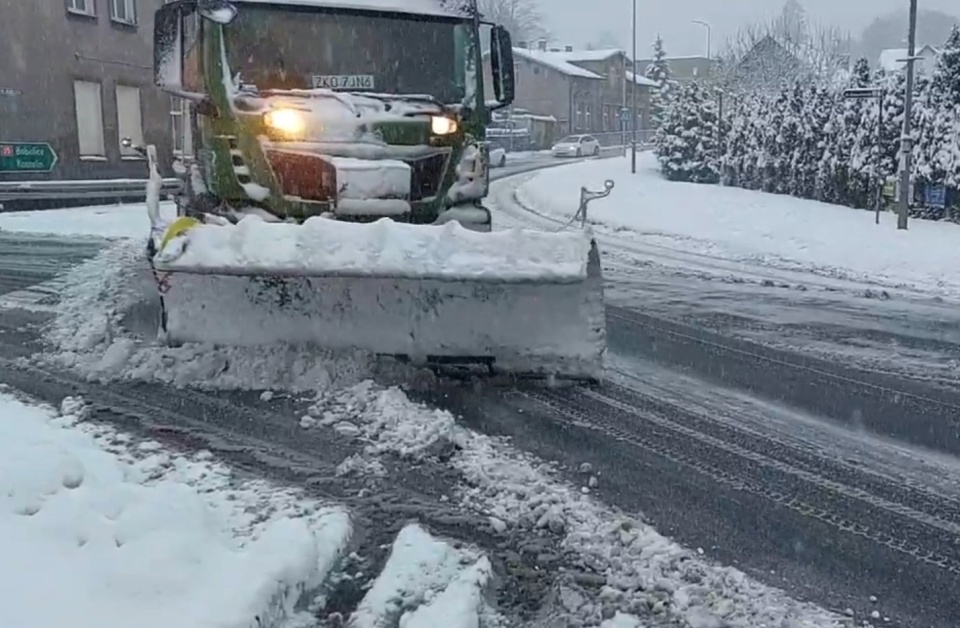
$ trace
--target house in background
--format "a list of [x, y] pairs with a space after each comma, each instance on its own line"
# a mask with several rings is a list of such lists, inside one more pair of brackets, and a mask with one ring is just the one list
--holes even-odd
[[[620, 111], [630, 104], [629, 71], [631, 62], [623, 50], [616, 49], [594, 50], [575, 50], [570, 46], [563, 48], [547, 48], [547, 41], [541, 40], [535, 49], [520, 43], [514, 50], [516, 89], [514, 107], [536, 115], [555, 118], [557, 134], [584, 133], [595, 134], [621, 132], [625, 125]], [[641, 76], [636, 78], [637, 86], [636, 112], [638, 128], [649, 128], [650, 91], [656, 87], [654, 82]], [[485, 83], [489, 92], [492, 84], [488, 57], [484, 60]]]
[[767, 35], [761, 39], [749, 50], [743, 56], [732, 70], [731, 78], [743, 85], [747, 85], [756, 89], [779, 89], [786, 77], [794, 77], [803, 65], [801, 59], [776, 40], [773, 36]]
[[[705, 56], [698, 56], [665, 57], [670, 69], [670, 78], [681, 83], [687, 83], [697, 79], [701, 81], [710, 79], [719, 63], [718, 59], [712, 59]], [[638, 59], [636, 65], [637, 73], [643, 76], [648, 68], [653, 63], [652, 59]]]
[[[881, 52], [878, 59], [878, 67], [886, 73], [894, 73], [904, 70], [906, 66], [906, 61], [899, 61], [908, 57], [908, 49], [886, 49]], [[936, 66], [940, 53], [938, 49], [928, 44], [916, 49], [916, 56], [921, 57], [914, 65], [916, 70], [920, 71], [928, 75], [932, 74]]]
[[[136, 143], [156, 143], [162, 165], [172, 162], [171, 99], [154, 86], [152, 41], [154, 13], [164, 0], [17, 0], [4, 3], [0, 27], [0, 152], [8, 156], [0, 173], [0, 181], [58, 179], [145, 178], [147, 174], [145, 160], [135, 151], [121, 146], [121, 139], [128, 136]], [[18, 167], [29, 164], [29, 160], [9, 160], [18, 143], [49, 143], [58, 157], [49, 173]]]

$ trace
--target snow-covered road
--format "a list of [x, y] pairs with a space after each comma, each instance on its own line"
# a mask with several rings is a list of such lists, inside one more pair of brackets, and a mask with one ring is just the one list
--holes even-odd
[[[349, 517], [349, 542], [327, 545], [348, 558], [326, 578], [309, 616], [323, 625], [417, 626], [413, 621], [454, 623], [446, 603], [466, 606], [464, 626], [660, 626], [753, 628], [759, 626], [940, 625], [955, 603], [931, 599], [918, 583], [949, 590], [958, 559], [940, 547], [956, 509], [960, 473], [951, 459], [940, 459], [900, 444], [866, 438], [774, 404], [669, 372], [641, 345], [652, 336], [654, 349], [666, 354], [674, 331], [657, 335], [641, 322], [612, 323], [613, 334], [632, 338], [610, 367], [623, 380], [595, 391], [450, 390], [422, 373], [353, 356], [278, 349], [270, 352], [191, 346], [161, 349], [148, 341], [154, 330], [139, 243], [120, 241], [61, 277], [41, 315], [0, 308], [0, 380], [51, 402], [80, 393], [93, 408], [81, 426], [113, 425], [126, 430], [134, 441], [157, 440], [183, 452], [206, 449], [236, 472], [266, 476], [281, 491], [302, 523], [306, 504]], [[855, 296], [859, 279], [818, 274], [787, 265], [746, 264], [717, 245], [722, 254], [699, 258], [701, 276], [688, 272], [689, 246], [643, 250], [643, 238], [597, 225], [604, 238], [623, 238], [625, 244], [607, 259], [614, 303], [642, 303], [654, 314], [700, 322], [691, 312], [741, 312], [753, 300], [757, 320], [767, 315], [760, 297], [771, 289], [769, 273], [788, 273], [821, 287], [802, 294]], [[521, 206], [511, 207], [515, 181], [493, 186], [501, 223], [546, 224]], [[702, 367], [734, 367], [722, 338], [712, 350], [687, 349], [684, 359]], [[607, 171], [585, 164], [557, 168], [578, 185], [599, 187]], [[141, 234], [134, 209], [128, 215], [92, 210], [88, 220], [129, 221], [130, 236]], [[407, 600], [403, 624], [396, 605], [385, 620], [365, 621], [388, 598]], [[385, 593], [410, 571], [442, 575], [437, 581], [409, 583], [402, 593]], [[32, 353], [40, 324], [46, 333], [43, 354]], [[629, 191], [616, 173], [618, 187], [611, 198]], [[794, 303], [783, 296], [782, 313], [790, 312]], [[768, 368], [771, 381], [787, 372]], [[408, 546], [434, 547], [412, 555]], [[29, 217], [14, 217], [28, 231]]]
[[842, 359], [866, 368], [954, 387], [960, 380], [960, 286], [944, 270], [959, 253], [960, 227], [914, 220], [908, 233], [895, 230], [895, 217], [886, 214], [878, 226], [869, 212], [734, 188], [666, 182], [660, 177], [651, 153], [640, 154], [637, 175], [630, 174], [628, 160], [611, 159], [601, 163], [588, 163], [514, 177], [495, 186], [492, 195], [501, 211], [497, 216], [499, 225], [557, 229], [576, 212], [580, 185], [599, 190], [605, 178], [617, 183], [611, 196], [591, 203], [589, 215], [604, 257], [610, 298], [664, 318], [698, 324], [733, 336], [829, 359]]

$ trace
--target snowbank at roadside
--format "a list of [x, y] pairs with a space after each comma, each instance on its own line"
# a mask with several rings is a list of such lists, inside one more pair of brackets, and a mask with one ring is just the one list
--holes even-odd
[[0, 597], [5, 625], [53, 628], [62, 626], [224, 628], [270, 627], [292, 618], [301, 595], [320, 584], [334, 567], [352, 532], [347, 514], [261, 483], [238, 481], [229, 471], [201, 455], [192, 459], [176, 456], [151, 443], [137, 444], [110, 429], [81, 422], [83, 406], [68, 399], [60, 412], [22, 402], [0, 392], [0, 577]]
[[[0, 212], [0, 231], [26, 232], [67, 236], [97, 236], [107, 238], [141, 238], [145, 240], [150, 232], [150, 223], [144, 203], [134, 203], [45, 210], [13, 212]], [[163, 202], [161, 206], [161, 214], [166, 218], [173, 219], [176, 213], [175, 205], [171, 202]]]
[[957, 225], [914, 220], [907, 231], [897, 231], [895, 214], [881, 213], [881, 224], [875, 225], [873, 213], [809, 200], [721, 186], [669, 182], [660, 176], [654, 154], [646, 152], [637, 154], [638, 172], [632, 175], [628, 158], [593, 160], [541, 171], [517, 188], [517, 199], [525, 206], [543, 214], [567, 219], [576, 213], [581, 186], [601, 190], [604, 179], [614, 179], [616, 186], [609, 197], [591, 202], [588, 212], [590, 220], [608, 226], [606, 233], [687, 253], [692, 252], [747, 264], [806, 271], [829, 276], [876, 282], [892, 286], [909, 286], [925, 292], [960, 298], [960, 276], [943, 271], [960, 266], [960, 229]]

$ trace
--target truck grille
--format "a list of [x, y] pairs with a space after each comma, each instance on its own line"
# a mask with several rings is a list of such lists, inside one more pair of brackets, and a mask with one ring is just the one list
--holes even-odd
[[[298, 197], [304, 200], [319, 202], [332, 202], [336, 197], [337, 183], [335, 169], [319, 155], [289, 152], [281, 150], [268, 150], [266, 154], [284, 195]], [[403, 159], [411, 167], [411, 203], [438, 196], [449, 164], [449, 152], [420, 158]]]
[[440, 154], [418, 159], [406, 160], [412, 171], [411, 192], [411, 201], [418, 201], [436, 196], [441, 188], [449, 159], [449, 154]]
[[267, 157], [284, 195], [298, 197], [304, 200], [319, 202], [332, 202], [336, 197], [336, 172], [332, 165], [317, 156], [271, 150], [267, 152]]

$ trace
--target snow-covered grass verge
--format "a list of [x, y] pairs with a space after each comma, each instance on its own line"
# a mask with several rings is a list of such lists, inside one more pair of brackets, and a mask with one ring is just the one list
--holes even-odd
[[[387, 452], [416, 460], [449, 443], [457, 447], [450, 463], [463, 474], [465, 483], [459, 498], [463, 506], [488, 516], [495, 529], [515, 526], [530, 530], [548, 530], [563, 537], [561, 550], [579, 556], [585, 566], [604, 576], [605, 584], [597, 600], [572, 592], [560, 596], [567, 618], [554, 618], [555, 622], [574, 619], [592, 626], [619, 613], [625, 614], [610, 625], [634, 626], [627, 614], [645, 615], [649, 612], [696, 627], [755, 628], [765, 626], [831, 627], [850, 626], [850, 620], [817, 607], [791, 599], [781, 591], [763, 585], [736, 569], [715, 565], [660, 535], [652, 527], [593, 500], [587, 488], [579, 489], [560, 480], [544, 464], [501, 441], [460, 427], [450, 413], [411, 402], [401, 390], [364, 382], [350, 388], [321, 393], [301, 423], [305, 428], [332, 427], [343, 433], [355, 433], [365, 444], [365, 455], [373, 459]], [[344, 424], [353, 424], [354, 430], [344, 430]]]
[[591, 202], [588, 218], [615, 231], [617, 236], [686, 253], [697, 253], [747, 265], [767, 266], [895, 286], [906, 286], [945, 297], [960, 298], [960, 277], [942, 271], [960, 265], [960, 228], [952, 224], [913, 221], [908, 231], [898, 231], [894, 214], [881, 214], [881, 225], [875, 225], [873, 214], [825, 203], [729, 187], [670, 182], [661, 177], [653, 153], [637, 153], [638, 172], [631, 175], [629, 159], [618, 158], [584, 162], [541, 171], [517, 189], [517, 200], [541, 213], [568, 219], [576, 213], [580, 186], [600, 190], [604, 179], [613, 179], [617, 185], [609, 197]]
[[[143, 203], [134, 203], [34, 211], [6, 212], [0, 213], [0, 231], [24, 232], [48, 234], [64, 236], [97, 236], [107, 238], [142, 238], [145, 242], [151, 227], [147, 212]], [[174, 218], [176, 212], [175, 205], [171, 202], [161, 203], [161, 213], [166, 218]]]
[[59, 410], [29, 404], [0, 392], [0, 597], [5, 625], [50, 628], [57, 626], [116, 626], [206, 628], [264, 628], [287, 625], [296, 618], [295, 606], [302, 596], [322, 583], [337, 563], [352, 531], [348, 514], [267, 483], [241, 480], [203, 454], [189, 458], [169, 453], [153, 442], [138, 442], [107, 427], [83, 422], [84, 406], [68, 398]]

